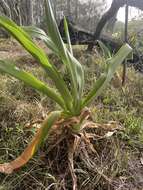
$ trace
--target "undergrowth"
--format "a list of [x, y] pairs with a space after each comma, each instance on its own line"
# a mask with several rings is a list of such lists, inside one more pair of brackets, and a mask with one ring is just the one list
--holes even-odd
[[[131, 67], [128, 71], [127, 79], [125, 87], [120, 87], [120, 81], [116, 77], [112, 80], [112, 84], [105, 93], [104, 93], [91, 105], [92, 109], [92, 118], [97, 123], [106, 123], [110, 121], [117, 121], [123, 128], [123, 130], [117, 132], [110, 137], [101, 139], [97, 137], [93, 141], [94, 147], [96, 151], [94, 154], [81, 144], [80, 149], [75, 156], [75, 172], [78, 178], [78, 189], [87, 190], [104, 190], [111, 189], [130, 190], [128, 189], [142, 190], [143, 186], [143, 166], [141, 160], [143, 157], [143, 116], [143, 75], [134, 71]], [[18, 156], [32, 137], [38, 125], [38, 120], [42, 120], [47, 112], [52, 110], [56, 105], [53, 104], [36, 91], [26, 86], [17, 80], [2, 74], [4, 75], [0, 75], [0, 163], [2, 163], [6, 160], [11, 160]], [[66, 159], [67, 161], [66, 155], [61, 155], [61, 151], [58, 150], [58, 146], [53, 149], [52, 154], [50, 151], [51, 144], [47, 143], [22, 170], [20, 170], [10, 175], [0, 174], [0, 190], [46, 190], [65, 190], [63, 189], [70, 190], [72, 184], [70, 175], [68, 171], [66, 171], [67, 166]], [[104, 59], [97, 55], [92, 56], [83, 51], [75, 50], [76, 57], [81, 60], [86, 70], [86, 79], [87, 85], [84, 93], [87, 93], [101, 71], [104, 69], [105, 65]], [[43, 72], [30, 57], [17, 58], [17, 64], [29, 71], [38, 75], [36, 76], [42, 80], [48, 80], [43, 77]], [[103, 132], [93, 128], [95, 134], [99, 135]], [[58, 60], [51, 55], [50, 58], [58, 65]], [[60, 142], [60, 147], [62, 147], [65, 151], [64, 140]], [[29, 123], [33, 122], [35, 122], [35, 128], [31, 128]], [[68, 83], [68, 77], [65, 76], [65, 79]], [[121, 75], [121, 70], [119, 70], [119, 75]]]

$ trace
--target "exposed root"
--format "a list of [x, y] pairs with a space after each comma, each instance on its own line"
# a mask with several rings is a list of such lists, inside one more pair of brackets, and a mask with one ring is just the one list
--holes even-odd
[[70, 140], [67, 141], [68, 145], [68, 166], [71, 174], [73, 186], [73, 190], [78, 190], [77, 185], [77, 177], [74, 171], [74, 154], [77, 148], [79, 141], [79, 137], [77, 136], [75, 137], [74, 137]]
[[[105, 175], [104, 170], [101, 169], [96, 166], [94, 160], [92, 160], [93, 157], [99, 159], [100, 157], [96, 148], [95, 140], [103, 139], [104, 140], [108, 137], [105, 135], [109, 133], [107, 132], [111, 132], [112, 135], [120, 129], [120, 125], [118, 128], [116, 123], [113, 128], [113, 123], [111, 123], [112, 126], [104, 124], [104, 127], [107, 126], [106, 131], [102, 126], [101, 128], [102, 125], [97, 124], [88, 121], [84, 122], [82, 129], [78, 134], [73, 133], [71, 129], [71, 124], [75, 123], [77, 120], [74, 119], [67, 122], [67, 124], [64, 120], [59, 122], [60, 126], [56, 127], [52, 132], [50, 136], [50, 145], [48, 148], [47, 154], [49, 155], [54, 152], [55, 152], [54, 158], [54, 162], [52, 159], [52, 162], [51, 167], [55, 166], [55, 159], [58, 160], [63, 160], [62, 164], [56, 161], [57, 166], [56, 166], [60, 175], [60, 176], [64, 176], [64, 180], [62, 177], [62, 180], [66, 181], [66, 179], [69, 175], [69, 173], [72, 180], [72, 186], [73, 190], [78, 190], [78, 184], [75, 166], [74, 166], [76, 162], [73, 160], [77, 159], [81, 160], [86, 166], [89, 170], [93, 171], [93, 170], [97, 173], [99, 177], [104, 179], [105, 180], [111, 185], [112, 181], [109, 177]], [[64, 160], [63, 158], [63, 154], [65, 155]], [[62, 175], [60, 174], [63, 173]]]
[[[111, 122], [107, 124], [102, 125], [97, 123], [92, 122], [90, 117], [90, 113], [88, 110], [84, 110], [79, 117], [74, 117], [67, 120], [62, 119], [56, 122], [51, 131], [49, 136], [47, 145], [46, 152], [40, 159], [51, 168], [51, 173], [57, 173], [60, 177], [60, 185], [63, 185], [57, 190], [68, 189], [65, 182], [67, 178], [72, 180], [72, 190], [78, 190], [78, 183], [76, 171], [75, 159], [81, 160], [89, 171], [95, 171], [99, 178], [103, 178], [105, 180], [110, 184], [112, 183], [112, 179], [106, 175], [102, 168], [98, 168], [95, 163], [94, 159], [96, 158], [98, 160], [100, 156], [96, 146], [95, 141], [103, 139], [103, 142], [107, 138], [111, 137], [114, 134], [119, 130], [122, 129], [116, 122]], [[81, 130], [77, 132], [73, 130], [73, 126], [75, 126], [81, 122], [83, 119]], [[38, 128], [40, 121], [41, 120], [37, 120], [29, 125], [28, 127], [34, 127]]]

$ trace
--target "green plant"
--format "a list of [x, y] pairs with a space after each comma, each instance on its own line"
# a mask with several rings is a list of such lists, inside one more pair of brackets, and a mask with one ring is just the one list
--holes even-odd
[[[51, 130], [52, 126], [56, 126], [61, 125], [67, 123], [68, 127], [67, 128], [71, 135], [78, 134], [83, 130], [85, 126], [85, 122], [89, 114], [89, 112], [85, 108], [90, 105], [94, 98], [100, 95], [100, 94], [111, 80], [118, 67], [128, 55], [132, 50], [126, 43], [121, 49], [120, 49], [116, 55], [109, 59], [105, 73], [100, 76], [93, 87], [85, 97], [83, 93], [84, 89], [84, 71], [82, 65], [78, 61], [73, 55], [66, 18], [64, 21], [64, 26], [67, 38], [68, 46], [65, 45], [60, 35], [51, 7], [50, 1], [45, 0], [45, 6], [46, 18], [48, 25], [47, 27], [48, 35], [42, 30], [38, 28], [34, 27], [21, 27], [17, 26], [14, 22], [4, 16], [0, 16], [0, 26], [7, 30], [39, 63], [45, 71], [47, 75], [53, 82], [55, 86], [51, 87], [46, 84], [38, 79], [33, 75], [15, 66], [15, 64], [8, 60], [0, 60], [0, 71], [4, 72], [24, 82], [28, 85], [48, 96], [50, 98], [60, 106], [61, 110], [57, 111], [51, 112], [45, 120], [35, 136], [32, 141], [20, 156], [15, 160], [9, 163], [3, 164], [0, 165], [0, 171], [6, 173], [10, 173], [14, 170], [22, 166], [28, 162], [28, 161], [42, 144]], [[68, 73], [70, 77], [70, 90], [63, 79], [62, 74], [58, 70], [51, 62], [45, 52], [39, 47], [36, 44], [32, 39], [33, 37], [38, 38], [44, 41], [48, 48], [53, 51], [54, 54], [60, 58], [64, 65], [65, 69]]]

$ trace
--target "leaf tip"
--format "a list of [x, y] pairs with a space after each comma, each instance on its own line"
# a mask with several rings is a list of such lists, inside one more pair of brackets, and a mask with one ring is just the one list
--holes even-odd
[[10, 174], [13, 172], [13, 168], [11, 167], [10, 163], [3, 163], [5, 164], [0, 164], [0, 171], [1, 173]]

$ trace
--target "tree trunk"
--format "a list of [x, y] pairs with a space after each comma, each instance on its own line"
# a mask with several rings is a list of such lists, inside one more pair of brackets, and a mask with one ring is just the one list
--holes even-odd
[[33, 0], [0, 0], [0, 7], [2, 8], [2, 12], [7, 16], [17, 23], [19, 25], [32, 25], [33, 23]]
[[0, 0], [0, 6], [2, 9], [4, 14], [8, 16], [10, 19], [11, 17], [11, 12], [10, 8], [5, 0]]
[[[126, 0], [125, 16], [125, 29], [124, 40], [127, 44], [128, 42], [128, 18], [129, 10], [128, 1], [130, 0]], [[127, 65], [126, 60], [123, 65], [123, 69], [122, 82], [123, 87], [125, 85], [126, 77], [127, 67], [126, 63]]]
[[[110, 8], [109, 9], [102, 17], [98, 23], [94, 34], [93, 43], [88, 46], [88, 50], [91, 51], [93, 49], [95, 41], [98, 39], [99, 39], [99, 38], [104, 27], [108, 21], [109, 20], [116, 15], [120, 7], [122, 7], [126, 4], [126, 0], [113, 0], [113, 1]], [[142, 10], [143, 10], [143, 0], [129, 0], [128, 5], [131, 6], [138, 8]]]
[[55, 18], [57, 18], [57, 0], [53, 0], [53, 7]]
[[68, 16], [71, 16], [71, 0], [67, 0], [67, 12]]
[[75, 24], [77, 22], [78, 18], [78, 10], [79, 12], [78, 8], [78, 4], [79, 6], [78, 2], [79, 4], [78, 0], [76, 0], [75, 5]]
[[27, 7], [26, 5], [27, 11], [27, 18], [26, 25], [33, 25], [33, 4], [32, 0], [27, 0], [26, 2], [25, 0]]

